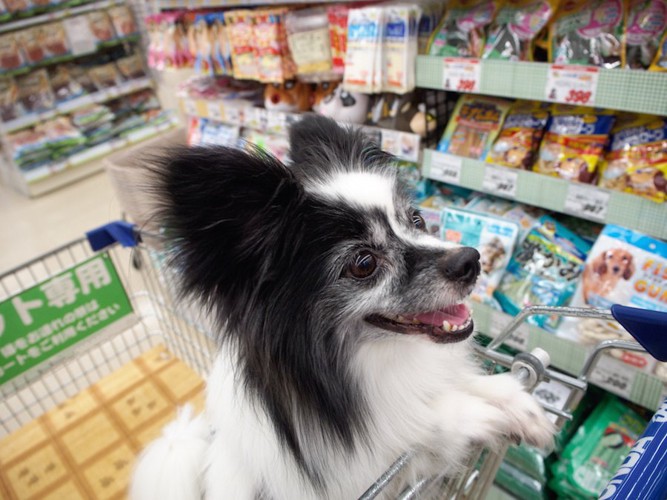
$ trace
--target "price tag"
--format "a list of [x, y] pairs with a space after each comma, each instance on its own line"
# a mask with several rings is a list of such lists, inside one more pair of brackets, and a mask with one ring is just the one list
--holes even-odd
[[184, 105], [185, 113], [190, 116], [197, 116], [197, 109], [196, 102], [188, 99], [184, 101]]
[[243, 118], [242, 111], [239, 107], [233, 104], [230, 104], [225, 107], [226, 118], [226, 122], [230, 124], [237, 125], [241, 126]]
[[482, 189], [496, 195], [504, 197], [515, 198], [516, 194], [518, 178], [518, 172], [489, 166], [485, 167]]
[[[518, 328], [511, 333], [504, 343], [510, 347], [521, 351], [525, 351], [528, 349], [529, 325], [523, 322]], [[510, 322], [513, 318], [506, 314], [496, 313], [498, 314], [493, 314], [492, 320], [488, 334], [494, 338], [498, 336]]]
[[91, 31], [87, 16], [75, 16], [62, 20], [70, 45], [72, 55], [88, 54], [96, 51], [97, 47], [96, 38]]
[[547, 80], [545, 91], [547, 101], [566, 103], [576, 105], [591, 105], [595, 102], [599, 72], [599, 68], [584, 66], [556, 65], [550, 65], [547, 75]]
[[219, 101], [208, 101], [207, 104], [207, 117], [213, 120], [218, 121], [224, 121], [224, 115], [222, 105]]
[[606, 220], [610, 195], [607, 191], [588, 186], [574, 183], [569, 185], [566, 194], [564, 211], [576, 216], [602, 222]]
[[[539, 383], [533, 392], [533, 394], [538, 401], [562, 410], [565, 406], [566, 402], [572, 391], [573, 390], [556, 381], [551, 380]], [[558, 418], [557, 416], [551, 413], [547, 413], [547, 416], [554, 424]]]
[[431, 157], [430, 176], [432, 179], [452, 184], [459, 184], [460, 182], [462, 163], [462, 158], [444, 153], [434, 152]]
[[449, 58], [444, 58], [443, 71], [443, 89], [458, 92], [479, 92], [481, 79], [481, 64], [479, 59], [459, 58]]
[[606, 355], [601, 357], [591, 375], [590, 380], [595, 384], [609, 391], [626, 398], [630, 397], [632, 388], [636, 374], [636, 370], [622, 362]]

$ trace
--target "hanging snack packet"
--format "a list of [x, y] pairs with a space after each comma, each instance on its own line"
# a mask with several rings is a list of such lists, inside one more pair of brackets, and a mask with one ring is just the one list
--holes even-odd
[[629, 192], [643, 196], [657, 202], [664, 202], [667, 198], [667, 119], [658, 116], [623, 113], [618, 116], [616, 124], [612, 131], [610, 146], [601, 164], [599, 185], [606, 188]]
[[476, 213], [456, 208], [446, 208], [442, 214], [442, 221], [441, 238], [446, 241], [477, 248], [480, 253], [481, 272], [471, 295], [473, 300], [494, 305], [493, 293], [499, 283], [511, 256], [519, 234], [519, 228], [516, 223], [480, 213]]
[[313, 8], [288, 12], [285, 18], [285, 24], [289, 49], [296, 66], [296, 72], [301, 78], [310, 81], [330, 80], [334, 77], [331, 50], [331, 44], [327, 12], [324, 8], [316, 7]]
[[90, 30], [96, 42], [103, 42], [111, 40], [116, 36], [113, 25], [109, 16], [106, 11], [94, 11], [87, 14]]
[[536, 155], [549, 117], [549, 113], [544, 105], [540, 103], [525, 101], [517, 101], [512, 106], [505, 120], [499, 135], [486, 158], [487, 162], [514, 168], [531, 169], [536, 159]]
[[655, 71], [667, 71], [667, 30], [662, 37], [659, 44], [658, 51], [654, 60], [648, 70]]
[[47, 58], [53, 58], [65, 55], [70, 52], [70, 46], [63, 24], [58, 22], [43, 25], [40, 32], [37, 37], [43, 45], [47, 53]]
[[227, 27], [232, 49], [232, 58], [234, 77], [238, 79], [258, 79], [259, 75], [254, 40], [254, 33], [252, 23], [252, 11], [248, 10], [236, 10], [225, 13], [225, 23]]
[[109, 15], [117, 36], [122, 37], [131, 35], [137, 33], [138, 31], [134, 18], [130, 9], [127, 5], [118, 5], [107, 10]]
[[415, 68], [417, 52], [417, 27], [420, 11], [415, 5], [390, 5], [385, 8], [384, 17], [382, 53], [383, 59], [382, 83], [383, 91], [399, 94], [404, 94], [411, 91], [415, 88]]
[[19, 97], [19, 89], [14, 78], [9, 77], [0, 79], [0, 119], [4, 122], [13, 120], [24, 114], [24, 110], [20, 104]]
[[585, 2], [568, 1], [561, 5], [550, 28], [549, 58], [551, 62], [562, 64], [574, 64], [598, 66], [608, 68], [619, 68], [625, 66], [624, 31], [624, 6], [622, 0], [593, 0]]
[[634, 69], [648, 69], [657, 54], [661, 38], [667, 29], [667, 0], [627, 0], [627, 27], [625, 35], [626, 47], [626, 67]]
[[21, 77], [17, 78], [17, 84], [19, 88], [19, 99], [26, 113], [36, 113], [52, 109], [55, 105], [55, 99], [50, 84], [48, 74], [46, 69], [40, 69]]
[[1, 36], [0, 37], [0, 70], [7, 71], [22, 67], [25, 63], [23, 55], [19, 48], [16, 36], [11, 33]]
[[255, 42], [259, 71], [259, 81], [266, 83], [280, 83], [294, 78], [296, 70], [295, 65], [291, 58], [287, 44], [287, 32], [284, 24], [287, 10], [283, 8], [276, 9], [261, 9], [254, 11], [253, 20]]
[[[543, 216], [514, 252], [502, 281], [494, 295], [506, 313], [515, 315], [525, 308], [534, 305], [563, 306], [568, 304], [575, 290], [578, 279], [582, 272], [585, 260], [591, 245], [549, 216]], [[554, 331], [558, 325], [560, 317], [532, 316], [528, 321], [550, 331]]]
[[337, 75], [342, 76], [345, 70], [345, 56], [347, 48], [347, 28], [349, 8], [344, 5], [335, 5], [327, 8], [327, 13], [329, 24], [329, 29], [331, 49], [331, 55], [333, 70]]
[[60, 103], [79, 97], [85, 94], [85, 91], [81, 84], [70, 74], [70, 66], [66, 65], [57, 65], [54, 70], [50, 78], [51, 85], [56, 101]]
[[209, 31], [209, 24], [206, 14], [197, 14], [193, 23], [189, 26], [188, 33], [188, 44], [190, 52], [195, 59], [194, 69], [197, 73], [204, 74], [212, 74], [213, 68], [211, 38]]
[[40, 62], [47, 58], [47, 54], [43, 45], [43, 37], [39, 36], [40, 28], [30, 28], [18, 32], [16, 36], [25, 56], [26, 60], [29, 64], [35, 64]]
[[506, 0], [505, 4], [500, 9], [494, 21], [490, 26], [482, 58], [492, 59], [532, 61], [533, 43], [539, 32], [545, 27], [557, 8], [559, 0]]
[[358, 9], [350, 9], [348, 17], [348, 34], [345, 70], [344, 75], [344, 89], [349, 92], [377, 93], [381, 91], [382, 59], [382, 28], [384, 16], [384, 9], [377, 7], [367, 7]]
[[504, 119], [512, 104], [506, 100], [489, 97], [465, 94], [460, 97], [442, 138], [437, 147], [438, 151], [475, 159], [485, 159], [493, 143], [500, 132]]
[[533, 169], [537, 172], [562, 178], [567, 180], [588, 183], [596, 182], [598, 162], [607, 143], [615, 118], [612, 112], [583, 107], [574, 107], [562, 105], [555, 105], [552, 109], [552, 115], [547, 125], [547, 130], [541, 144], [538, 160]]
[[453, 0], [448, 2], [445, 14], [438, 27], [432, 34], [427, 54], [450, 57], [479, 57], [482, 53], [485, 42], [485, 34], [488, 27], [492, 22], [502, 2], [489, 0]]

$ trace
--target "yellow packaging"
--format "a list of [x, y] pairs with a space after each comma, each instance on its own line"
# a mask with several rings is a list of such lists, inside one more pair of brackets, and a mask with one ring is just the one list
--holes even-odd
[[657, 202], [664, 202], [667, 198], [667, 122], [665, 118], [647, 115], [624, 113], [619, 116], [612, 132], [610, 147], [601, 164], [599, 186], [607, 188], [628, 192], [642, 196]]
[[667, 32], [662, 36], [656, 56], [649, 68], [650, 71], [667, 71]]

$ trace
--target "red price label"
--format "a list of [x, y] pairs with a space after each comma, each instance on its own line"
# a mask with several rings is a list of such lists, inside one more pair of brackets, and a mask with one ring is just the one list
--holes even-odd
[[474, 90], [475, 86], [475, 80], [469, 79], [461, 79], [458, 83], [457, 89], [456, 90], [458, 91], [471, 92]]
[[570, 89], [565, 99], [566, 103], [581, 104], [588, 104], [591, 99], [592, 95], [592, 91], [586, 91], [580, 90]]

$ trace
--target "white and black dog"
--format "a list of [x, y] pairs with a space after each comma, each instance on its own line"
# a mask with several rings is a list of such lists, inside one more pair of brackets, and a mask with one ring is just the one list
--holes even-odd
[[521, 439], [543, 448], [551, 443], [554, 429], [536, 401], [508, 374], [485, 376], [476, 365], [470, 337], [474, 327], [465, 301], [480, 272], [479, 252], [439, 241], [425, 232], [423, 220], [398, 181], [392, 159], [365, 138], [362, 133], [343, 128], [325, 117], [307, 117], [290, 129], [292, 165], [286, 166], [265, 153], [218, 147], [184, 149], [166, 157], [156, 169], [161, 220], [176, 252], [172, 263], [181, 275], [183, 292], [204, 302], [221, 326], [221, 348], [209, 377], [205, 413], [192, 420], [186, 411], [141, 455], [130, 490], [134, 499], [350, 499], [358, 497], [403, 451], [414, 450], [417, 457], [402, 479], [404, 486], [418, 476], [455, 475], [476, 445], [497, 446], [509, 439]]

